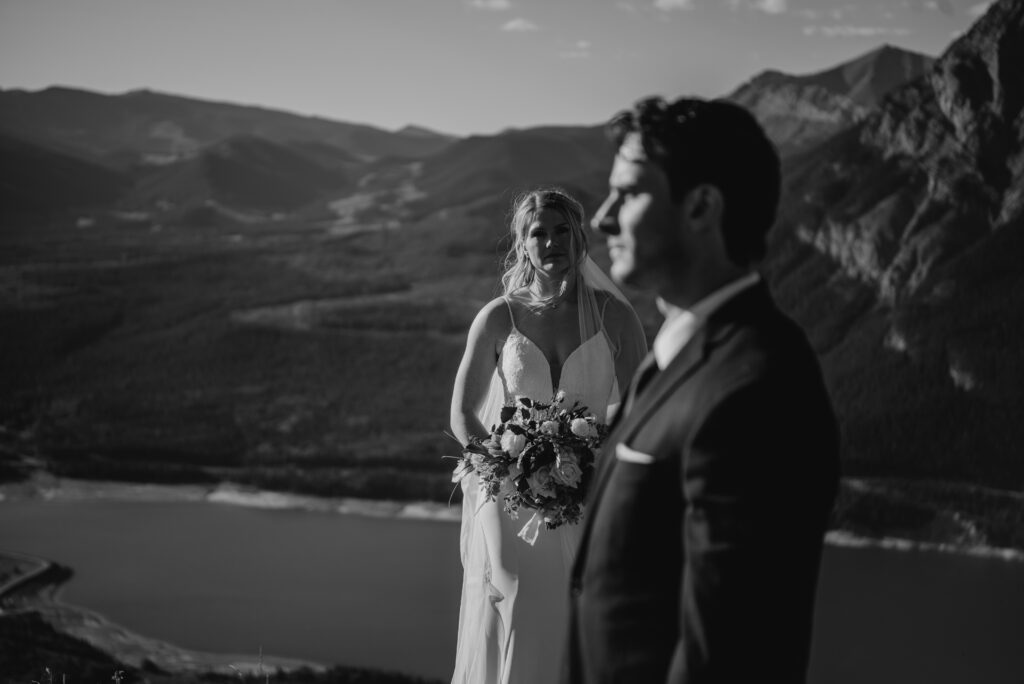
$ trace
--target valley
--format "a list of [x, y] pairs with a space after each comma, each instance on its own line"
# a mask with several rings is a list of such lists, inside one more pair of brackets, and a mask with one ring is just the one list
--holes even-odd
[[[602, 197], [613, 151], [598, 126], [545, 126], [458, 138], [415, 128], [396, 131], [144, 91], [112, 96], [52, 87], [41, 92], [0, 91], [0, 145], [12, 163], [3, 169], [0, 212], [0, 475], [19, 480], [41, 469], [65, 478], [207, 484], [230, 481], [256, 488], [328, 496], [447, 501], [453, 490], [444, 458], [458, 446], [446, 435], [450, 389], [469, 324], [478, 308], [497, 293], [507, 209], [515, 192], [541, 184], [562, 184], [594, 211]], [[814, 74], [795, 76], [770, 71], [756, 76], [727, 96], [750, 107], [777, 141], [786, 178], [777, 222], [762, 271], [781, 307], [806, 329], [823, 365], [843, 430], [844, 496], [836, 514], [836, 529], [976, 546], [1022, 548], [1020, 492], [1024, 489], [1021, 334], [1022, 282], [1015, 258], [1024, 240], [1021, 109], [1024, 97], [1009, 65], [1019, 62], [1024, 11], [1012, 1], [999, 2], [937, 60], [887, 46]], [[650, 294], [630, 293], [651, 340], [660, 322]], [[607, 267], [603, 245], [593, 244], [594, 260]]]

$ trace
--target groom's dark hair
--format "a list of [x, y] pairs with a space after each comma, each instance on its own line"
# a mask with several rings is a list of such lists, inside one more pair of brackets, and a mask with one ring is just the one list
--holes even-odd
[[766, 236], [775, 219], [780, 194], [781, 174], [778, 152], [750, 111], [728, 101], [682, 98], [670, 103], [657, 96], [639, 100], [631, 110], [620, 112], [608, 124], [609, 134], [619, 146], [629, 133], [638, 133], [647, 156], [663, 170], [668, 179], [672, 200], [678, 203], [695, 186], [706, 183], [718, 188], [724, 199], [722, 226], [725, 245], [729, 258], [739, 266], [747, 266], [763, 257], [766, 246]]

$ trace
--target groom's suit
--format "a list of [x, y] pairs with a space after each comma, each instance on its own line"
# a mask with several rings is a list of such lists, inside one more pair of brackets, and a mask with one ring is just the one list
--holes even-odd
[[804, 682], [809, 653], [814, 598], [824, 532], [836, 492], [838, 473], [838, 430], [817, 360], [802, 331], [776, 308], [765, 285], [758, 283], [734, 296], [716, 309], [672, 360], [638, 389], [635, 377], [619, 416], [614, 422], [593, 487], [571, 580], [571, 618], [566, 675], [570, 684]]

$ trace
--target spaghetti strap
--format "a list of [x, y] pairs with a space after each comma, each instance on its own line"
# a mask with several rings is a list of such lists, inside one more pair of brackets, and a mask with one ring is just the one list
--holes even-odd
[[503, 295], [502, 297], [506, 304], [508, 309], [511, 323], [513, 330], [518, 332], [518, 329], [516, 325], [513, 308], [512, 309], [511, 303], [507, 295]]

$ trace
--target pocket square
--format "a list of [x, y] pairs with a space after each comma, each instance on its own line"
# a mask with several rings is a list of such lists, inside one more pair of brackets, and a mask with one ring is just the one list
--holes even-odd
[[652, 455], [637, 451], [621, 443], [616, 445], [615, 452], [616, 459], [622, 461], [637, 464], [646, 465], [653, 464], [655, 459]]

